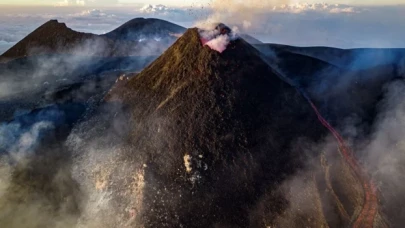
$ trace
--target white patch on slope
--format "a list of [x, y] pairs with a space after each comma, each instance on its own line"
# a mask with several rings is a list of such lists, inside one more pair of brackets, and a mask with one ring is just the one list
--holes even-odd
[[186, 154], [185, 154], [183, 158], [184, 162], [184, 165], [186, 169], [186, 172], [189, 173], [192, 171], [191, 161], [192, 157], [190, 155]]

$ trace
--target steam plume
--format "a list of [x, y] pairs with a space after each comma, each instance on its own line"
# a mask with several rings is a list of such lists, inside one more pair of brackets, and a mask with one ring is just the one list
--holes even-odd
[[258, 0], [249, 0], [245, 1], [235, 0], [212, 0], [210, 4], [214, 12], [205, 20], [197, 22], [197, 27], [203, 27], [208, 24], [214, 23], [219, 21], [227, 24], [231, 26], [238, 26], [241, 30], [245, 30], [252, 27], [260, 26], [261, 18], [264, 13], [268, 14], [269, 9], [282, 4], [287, 4], [291, 2], [288, 0], [270, 0], [266, 1]]
[[201, 30], [199, 31], [201, 38], [202, 44], [208, 46], [212, 49], [221, 53], [225, 50], [227, 46], [231, 41], [236, 39], [238, 37], [237, 32], [238, 30], [235, 26], [232, 31], [229, 28], [222, 24], [213, 24], [209, 27], [207, 26], [204, 28], [208, 30]]

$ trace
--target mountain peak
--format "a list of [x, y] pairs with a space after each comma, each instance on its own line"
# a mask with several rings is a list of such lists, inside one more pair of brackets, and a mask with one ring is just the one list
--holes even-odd
[[84, 40], [97, 37], [96, 35], [85, 33], [75, 31], [67, 27], [65, 23], [61, 23], [56, 20], [50, 20], [39, 27], [20, 41], [15, 45], [0, 56], [4, 59], [13, 59], [26, 56], [38, 54], [54, 53], [58, 53], [68, 49], [76, 44], [80, 43]]
[[[143, 206], [146, 227], [156, 227], [163, 223], [170, 227], [192, 227], [196, 223], [200, 227], [212, 227], [218, 224], [227, 224], [227, 227], [248, 227], [250, 216], [245, 212], [263, 196], [260, 190], [274, 185], [284, 174], [294, 172], [300, 149], [289, 150], [293, 139], [303, 137], [316, 138], [321, 131], [312, 125], [316, 118], [309, 106], [302, 105], [305, 101], [298, 91], [275, 75], [272, 69], [262, 60], [258, 51], [241, 38], [232, 39], [223, 52], [219, 52], [202, 43], [199, 29], [193, 28], [188, 30], [162, 55], [139, 74], [124, 85], [113, 89], [107, 97], [107, 101], [122, 102], [124, 108], [131, 113], [131, 120], [127, 122], [133, 126], [130, 135], [136, 155], [145, 159], [140, 162], [149, 166], [152, 174], [145, 177], [146, 182], [144, 200], [148, 203]], [[167, 189], [164, 194], [157, 193], [154, 189]], [[202, 200], [210, 204], [193, 204]], [[174, 214], [183, 220], [173, 220]], [[243, 189], [239, 186], [250, 186]]]
[[[210, 78], [211, 77], [221, 77], [225, 75], [233, 75], [237, 71], [244, 74], [252, 68], [240, 68], [248, 62], [253, 66], [257, 66], [257, 69], [267, 71], [267, 73], [272, 73], [268, 65], [263, 62], [258, 51], [251, 45], [241, 38], [237, 38], [229, 40], [224, 51], [220, 52], [208, 46], [201, 35], [201, 29], [193, 28], [187, 30], [179, 39], [154, 62], [136, 77], [133, 82], [129, 81], [128, 89], [133, 86], [137, 87], [136, 81], [145, 79], [151, 83], [158, 83], [150, 86], [153, 87], [166, 87], [163, 89], [168, 91], [175, 88], [180, 84], [193, 78], [198, 80], [202, 77]], [[121, 89], [118, 93], [126, 97]], [[129, 103], [132, 99], [128, 98]], [[176, 76], [176, 80], [172, 79]], [[128, 93], [129, 97], [132, 95]]]
[[186, 29], [180, 26], [164, 20], [153, 18], [135, 18], [125, 23], [121, 26], [110, 32], [105, 34], [105, 36], [114, 39], [134, 40], [137, 41], [140, 39], [156, 38], [169, 36], [171, 34], [178, 34], [183, 33]]
[[67, 24], [63, 23], [60, 22], [56, 19], [52, 19], [50, 20], [41, 26], [47, 27], [48, 26], [59, 26], [61, 28], [65, 28], [70, 29], [65, 25]]

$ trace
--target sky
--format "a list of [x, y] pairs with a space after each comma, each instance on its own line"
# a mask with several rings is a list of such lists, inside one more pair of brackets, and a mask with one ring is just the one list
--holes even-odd
[[[84, 3], [96, 6], [103, 6], [115, 4], [120, 3], [147, 4], [163, 4], [173, 6], [184, 6], [191, 5], [197, 3], [209, 3], [211, 0], [76, 0], [16, 0], [2, 0], [0, 4], [19, 5], [53, 5], [58, 4], [62, 2], [77, 2], [80, 4]], [[404, 4], [404, 0], [322, 0], [321, 2], [332, 4], [339, 4], [362, 5], [385, 5]], [[304, 2], [311, 3], [318, 3], [321, 1], [313, 0], [307, 0]]]
[[[159, 0], [160, 6], [148, 6], [154, 2], [150, 1], [146, 4], [133, 0], [119, 1], [121, 5], [107, 6], [108, 2], [117, 4], [118, 0], [23, 0], [1, 0], [1, 3], [11, 2], [18, 5], [8, 6], [0, 4], [0, 53], [4, 52], [48, 20], [55, 19], [66, 24], [69, 28], [82, 32], [88, 32], [96, 34], [104, 34], [137, 17], [156, 18], [167, 20], [185, 27], [198, 27], [202, 22], [223, 22], [230, 26], [234, 26], [241, 32], [249, 34], [264, 42], [285, 44], [299, 46], [327, 46], [343, 48], [360, 48], [364, 47], [383, 48], [405, 48], [405, 5], [387, 5], [391, 0], [382, 1], [378, 0], [357, 1], [351, 5], [349, 1], [340, 1], [341, 5], [329, 4], [298, 4], [292, 0], [248, 0], [242, 1], [257, 4], [265, 2], [291, 3], [286, 6], [281, 5], [255, 8], [250, 5], [240, 8], [228, 4], [232, 2], [237, 2], [242, 0], [215, 0], [217, 5], [224, 4], [218, 8], [204, 7], [208, 5], [207, 0], [195, 0], [191, 1], [181, 0]], [[27, 7], [30, 5], [38, 2], [47, 3], [48, 6]], [[74, 2], [76, 6], [71, 8], [68, 3]], [[86, 4], [76, 8], [77, 2]], [[359, 4], [366, 2], [373, 6]], [[328, 0], [319, 0], [319, 2], [328, 2]], [[390, 3], [400, 2], [396, 0]], [[312, 2], [308, 0], [304, 2]]]

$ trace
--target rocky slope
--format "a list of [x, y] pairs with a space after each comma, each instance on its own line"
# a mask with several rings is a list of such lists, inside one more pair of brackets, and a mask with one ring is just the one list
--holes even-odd
[[[339, 227], [349, 225], [362, 205], [362, 189], [356, 182], [356, 178], [341, 158], [333, 159], [329, 165], [327, 157], [337, 153], [327, 154], [316, 152], [308, 153], [308, 144], [322, 138], [326, 133], [306, 101], [296, 89], [279, 78], [262, 59], [258, 51], [241, 39], [231, 42], [223, 53], [219, 53], [201, 44], [197, 29], [190, 29], [171, 47], [153, 63], [124, 86], [114, 90], [107, 96], [109, 101], [122, 102], [131, 115], [131, 129], [127, 140], [137, 148], [132, 153], [142, 154], [142, 162], [146, 164], [144, 200], [141, 211], [136, 220], [146, 227], [164, 226], [169, 227], [259, 227], [263, 226], [288, 227], [318, 227], [322, 226]], [[313, 157], [316, 161], [313, 169], [305, 175], [305, 183], [298, 187], [284, 189], [280, 184], [293, 177], [302, 169], [305, 156]]]

